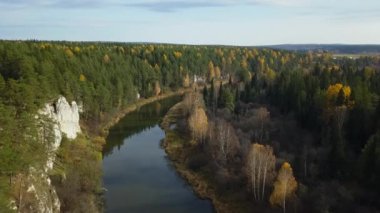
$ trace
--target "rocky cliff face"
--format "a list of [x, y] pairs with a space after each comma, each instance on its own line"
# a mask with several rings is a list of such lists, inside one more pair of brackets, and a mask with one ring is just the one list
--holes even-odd
[[[52, 121], [52, 137], [51, 141], [42, 138], [40, 141], [45, 141], [48, 145], [48, 159], [46, 163], [43, 167], [43, 169], [30, 168], [29, 174], [27, 179], [28, 185], [28, 193], [35, 198], [35, 209], [31, 209], [31, 211], [36, 212], [51, 213], [60, 211], [60, 201], [48, 175], [48, 173], [53, 167], [57, 149], [59, 148], [63, 136], [65, 136], [69, 139], [75, 139], [81, 131], [79, 123], [79, 109], [76, 102], [68, 103], [65, 97], [60, 96], [56, 102], [52, 103], [46, 104], [44, 108], [39, 111], [39, 116], [36, 118], [45, 117]], [[44, 134], [39, 134], [43, 137], [44, 137]]]
[[54, 140], [50, 147], [49, 153], [53, 154], [49, 158], [46, 167], [48, 169], [52, 169], [56, 151], [60, 146], [63, 135], [64, 135], [69, 139], [75, 139], [81, 131], [79, 123], [79, 109], [75, 101], [72, 102], [71, 105], [67, 102], [66, 98], [61, 95], [55, 103], [46, 104], [44, 108], [38, 113], [46, 116], [53, 121], [54, 136]]
[[47, 115], [54, 121], [57, 123], [60, 131], [65, 134], [68, 139], [74, 139], [78, 136], [76, 135], [81, 132], [80, 126], [79, 123], [79, 108], [75, 101], [72, 102], [71, 105], [67, 102], [66, 98], [62, 96], [60, 96], [56, 102], [52, 104], [46, 104], [44, 109], [40, 111], [40, 114]]

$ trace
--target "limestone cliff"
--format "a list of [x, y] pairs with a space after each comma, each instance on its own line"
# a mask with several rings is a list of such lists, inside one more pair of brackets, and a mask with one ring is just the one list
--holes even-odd
[[45, 165], [40, 168], [31, 167], [27, 179], [28, 188], [27, 192], [33, 199], [35, 204], [31, 207], [30, 211], [35, 212], [47, 213], [60, 212], [60, 202], [54, 187], [51, 185], [51, 181], [49, 177], [48, 172], [53, 168], [56, 155], [56, 153], [61, 143], [62, 137], [66, 137], [71, 140], [76, 138], [81, 131], [79, 123], [79, 109], [75, 101], [73, 101], [70, 106], [65, 97], [61, 96], [55, 102], [46, 104], [43, 109], [39, 110], [39, 115], [35, 117], [42, 123], [46, 122], [44, 118], [51, 121], [49, 122], [52, 137], [48, 139], [44, 138], [45, 134], [41, 132], [47, 131], [42, 129], [41, 128], [40, 137], [42, 137], [39, 141], [46, 143], [48, 154], [48, 159]]

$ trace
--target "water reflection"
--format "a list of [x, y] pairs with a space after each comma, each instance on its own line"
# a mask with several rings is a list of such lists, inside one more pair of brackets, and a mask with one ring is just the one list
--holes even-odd
[[117, 148], [119, 150], [121, 145], [123, 145], [124, 139], [126, 139], [132, 135], [151, 128], [157, 124], [171, 107], [176, 103], [181, 100], [181, 96], [177, 96], [171, 98], [149, 104], [142, 107], [136, 111], [127, 115], [116, 125], [111, 129], [107, 138], [107, 143], [103, 150], [103, 156], [107, 156], [112, 153], [113, 149]]
[[138, 112], [130, 114], [120, 121], [118, 125], [111, 129], [110, 134], [107, 140], [108, 147], [104, 154], [103, 167], [104, 175], [103, 179], [104, 185], [107, 189], [106, 197], [106, 202], [107, 212], [136, 212], [140, 213], [163, 212], [167, 213], [174, 212], [201, 212], [212, 212], [212, 207], [209, 201], [201, 200], [194, 195], [190, 187], [177, 175], [170, 162], [166, 159], [166, 155], [159, 142], [164, 137], [164, 133], [158, 125], [158, 123], [166, 112], [168, 108], [177, 102], [180, 98], [175, 98], [160, 102], [159, 106], [155, 103], [141, 108]]

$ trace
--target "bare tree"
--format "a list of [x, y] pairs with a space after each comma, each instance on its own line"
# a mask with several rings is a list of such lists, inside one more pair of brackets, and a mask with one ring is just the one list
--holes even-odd
[[194, 109], [198, 107], [203, 107], [204, 105], [203, 100], [201, 94], [200, 94], [196, 92], [190, 92], [186, 94], [182, 102], [183, 104], [183, 112], [185, 116], [186, 116], [193, 112]]
[[275, 157], [273, 154], [273, 149], [268, 145], [263, 145], [256, 143], [251, 146], [248, 156], [246, 166], [246, 170], [249, 182], [249, 184], [255, 200], [263, 200], [265, 195], [265, 189], [267, 184], [273, 180], [275, 163]]
[[259, 129], [259, 142], [262, 143], [263, 141], [263, 137], [265, 133], [265, 126], [268, 121], [269, 121], [270, 115], [269, 111], [265, 107], [261, 107], [257, 110], [256, 115], [256, 121], [258, 125]]
[[210, 128], [208, 133], [212, 156], [219, 164], [224, 165], [228, 162], [226, 161], [233, 159], [240, 150], [240, 144], [238, 138], [232, 125], [223, 119], [217, 119]]

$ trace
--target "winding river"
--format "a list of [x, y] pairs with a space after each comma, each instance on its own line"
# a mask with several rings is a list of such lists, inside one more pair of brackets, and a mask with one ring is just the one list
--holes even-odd
[[160, 146], [160, 141], [164, 138], [165, 133], [158, 125], [162, 118], [171, 106], [179, 101], [181, 97], [173, 97], [141, 107], [139, 110], [127, 115], [116, 125], [110, 130], [106, 146], [103, 153], [103, 178], [104, 186], [107, 190], [105, 196], [106, 208], [106, 212], [151, 213], [159, 212], [166, 213], [188, 213], [192, 212], [203, 213], [207, 213], [214, 212], [210, 201], [202, 200], [196, 196], [188, 184], [178, 175], [168, 159], [165, 152]]

